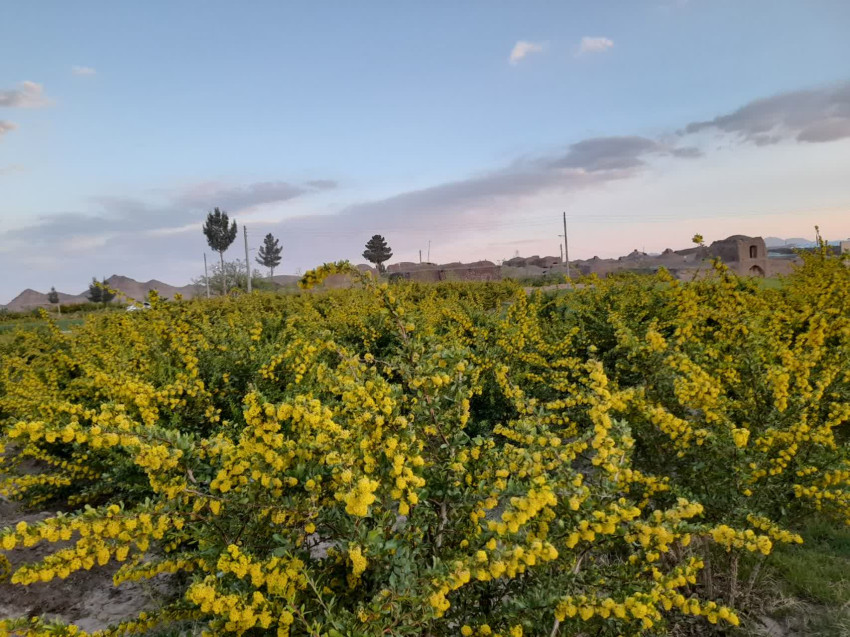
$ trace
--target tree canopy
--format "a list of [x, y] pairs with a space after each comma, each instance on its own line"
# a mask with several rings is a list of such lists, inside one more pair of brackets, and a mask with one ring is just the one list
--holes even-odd
[[115, 298], [115, 292], [110, 289], [105, 278], [101, 283], [102, 290], [101, 291], [101, 300], [104, 304], [108, 303]]
[[94, 303], [98, 303], [102, 302], [103, 294], [103, 289], [97, 281], [95, 277], [93, 277], [88, 289], [87, 297], [90, 301]]
[[270, 278], [273, 277], [274, 268], [280, 264], [281, 260], [282, 247], [279, 244], [279, 240], [274, 237], [270, 232], [264, 238], [263, 244], [259, 249], [256, 262], [270, 269]]
[[110, 290], [105, 279], [100, 282], [98, 282], [94, 276], [92, 282], [89, 286], [87, 297], [92, 303], [109, 303], [115, 296], [115, 292]]
[[[224, 261], [223, 254], [228, 249], [235, 239], [237, 234], [237, 225], [235, 219], [231, 222], [227, 213], [216, 207], [210, 212], [209, 212], [203, 228], [208, 244], [213, 250], [219, 253], [223, 272], [224, 270]], [[224, 294], [227, 294], [227, 289], [226, 276], [222, 281]]]
[[367, 242], [362, 256], [372, 263], [376, 264], [379, 272], [384, 272], [385, 268], [382, 264], [393, 256], [391, 249], [383, 236], [376, 234]]
[[59, 304], [59, 297], [58, 293], [55, 288], [56, 287], [51, 287], [50, 291], [48, 292], [47, 297], [48, 301], [52, 304]]
[[213, 250], [221, 254], [228, 249], [235, 239], [237, 234], [237, 227], [235, 219], [231, 222], [227, 213], [216, 207], [213, 211], [208, 214], [203, 230], [209, 245]]

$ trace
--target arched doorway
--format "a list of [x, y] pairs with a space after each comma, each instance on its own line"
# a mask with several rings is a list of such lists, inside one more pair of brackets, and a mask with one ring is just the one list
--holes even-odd
[[755, 265], [750, 268], [748, 272], [750, 276], [759, 277], [765, 277], [765, 272], [759, 265]]

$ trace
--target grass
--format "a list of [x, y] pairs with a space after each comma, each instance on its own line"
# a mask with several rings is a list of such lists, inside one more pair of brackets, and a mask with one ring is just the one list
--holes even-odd
[[840, 604], [850, 602], [850, 528], [840, 528], [818, 520], [809, 524], [802, 534], [805, 540], [803, 545], [778, 548], [774, 556], [773, 565], [782, 576], [786, 592], [813, 602], [825, 604]]
[[[46, 324], [42, 319], [32, 318], [5, 322], [0, 324], [0, 334], [11, 332], [17, 329], [35, 329]], [[64, 330], [73, 325], [80, 325], [85, 321], [84, 316], [77, 316], [73, 317], [56, 319], [56, 323], [60, 329]]]
[[781, 619], [794, 630], [793, 634], [826, 637], [850, 636], [850, 527], [844, 527], [822, 520], [810, 520], [802, 530], [804, 545], [778, 545], [769, 562], [772, 572], [771, 583], [775, 585], [786, 601], [772, 613], [775, 618]]
[[776, 290], [781, 289], [784, 285], [784, 281], [777, 277], [768, 277], [766, 278], [760, 278], [756, 279], [760, 288], [765, 289], [772, 289]]

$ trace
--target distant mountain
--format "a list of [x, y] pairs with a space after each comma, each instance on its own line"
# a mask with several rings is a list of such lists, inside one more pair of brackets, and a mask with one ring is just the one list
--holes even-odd
[[273, 282], [280, 285], [286, 285], [295, 283], [302, 277], [295, 275], [275, 275], [272, 279]]
[[[784, 239], [776, 237], [766, 237], [764, 240], [767, 248], [777, 248], [781, 247], [794, 248], [812, 248], [818, 246], [816, 241], [798, 237], [794, 238]], [[826, 240], [827, 245], [835, 246], [840, 244], [840, 240]]]
[[803, 247], [812, 247], [816, 245], [815, 241], [803, 238], [790, 238], [786, 240], [786, 246]]
[[[176, 287], [157, 280], [152, 280], [145, 282], [138, 282], [131, 278], [119, 275], [113, 275], [105, 281], [109, 287], [119, 292], [125, 297], [136, 300], [144, 299], [151, 290], [156, 289], [162, 297], [173, 298], [175, 294], [180, 293], [185, 298], [190, 298], [196, 295], [196, 288], [192, 285]], [[47, 300], [47, 294], [27, 288], [5, 306], [8, 311], [16, 312], [32, 310], [41, 307], [48, 308], [54, 306]], [[78, 304], [88, 302], [87, 290], [79, 294], [70, 294], [59, 292], [60, 303], [64, 305]], [[115, 302], [122, 302], [120, 298], [116, 297]]]
[[179, 293], [185, 298], [190, 298], [196, 295], [198, 289], [193, 285], [189, 285], [178, 287], [156, 280], [150, 280], [146, 282], [138, 282], [131, 278], [119, 275], [113, 275], [105, 281], [109, 287], [118, 291], [123, 295], [135, 300], [141, 300], [145, 298], [151, 290], [157, 290], [161, 297], [168, 298], [173, 298], [175, 294]]
[[766, 237], [764, 240], [767, 248], [780, 247], [812, 247], [816, 245], [815, 241], [803, 238], [794, 238], [784, 239], [776, 237]]

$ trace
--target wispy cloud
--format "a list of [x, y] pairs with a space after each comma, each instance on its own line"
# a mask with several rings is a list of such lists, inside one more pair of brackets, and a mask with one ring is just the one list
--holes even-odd
[[34, 224], [0, 233], [0, 245], [12, 240], [28, 241], [32, 244], [53, 244], [61, 250], [67, 240], [92, 234], [108, 233], [115, 238], [124, 238], [131, 242], [139, 240], [139, 233], [169, 235], [193, 228], [198, 230], [207, 211], [218, 205], [234, 215], [261, 204], [280, 203], [335, 187], [335, 180], [319, 179], [301, 185], [282, 181], [258, 182], [241, 185], [226, 184], [219, 181], [208, 181], [195, 184], [177, 190], [157, 191], [162, 197], [156, 201], [148, 201], [137, 198], [106, 195], [91, 196], [89, 210], [82, 212], [64, 212], [42, 215]]
[[[660, 159], [682, 166], [703, 154], [692, 142], [699, 133], [736, 135], [749, 144], [758, 144], [763, 136], [775, 136], [814, 151], [814, 143], [850, 136], [845, 126], [850, 117], [850, 86], [844, 85], [765, 98], [713, 119], [690, 123], [679, 133], [664, 137], [629, 135], [585, 138], [544, 154], [518, 158], [492, 170], [364, 201], [350, 202], [330, 214], [307, 214], [291, 203], [337, 187], [329, 178], [306, 181], [274, 180], [243, 184], [225, 181], [205, 181], [179, 189], [159, 190], [143, 199], [99, 196], [79, 211], [48, 214], [26, 227], [0, 231], [0, 267], [19, 267], [48, 253], [57, 256], [64, 272], [75, 272], [85, 281], [89, 271], [113, 271], [118, 262], [149, 276], [150, 271], [172, 273], [176, 283], [197, 272], [197, 263], [206, 247], [200, 228], [205, 212], [217, 204], [250, 226], [249, 238], [272, 232], [284, 240], [287, 267], [304, 266], [345, 257], [358, 258], [361, 236], [382, 232], [400, 253], [412, 254], [429, 240], [455, 246], [451, 257], [499, 238], [500, 228], [526, 224], [540, 208], [578, 196], [599, 196], [622, 189], [611, 187], [651, 173]], [[286, 206], [287, 218], [273, 222], [244, 214], [255, 206]], [[109, 236], [107, 243], [86, 253], [87, 237]]]
[[0, 136], [2, 136], [6, 133], [16, 129], [17, 125], [11, 121], [0, 120]]
[[[18, 172], [22, 172], [26, 169], [23, 165], [19, 164], [10, 164], [5, 166], [0, 166], [0, 176], [6, 175]], [[3, 122], [0, 122], [0, 129], [2, 129]]]
[[[463, 227], [509, 219], [532, 198], [552, 193], [569, 193], [636, 176], [647, 167], [649, 157], [663, 155], [679, 156], [680, 149], [660, 141], [638, 136], [589, 138], [568, 146], [563, 152], [539, 157], [519, 159], [493, 171], [344, 207], [334, 214], [291, 216], [275, 225], [282, 235], [302, 238], [290, 249], [302, 259], [333, 259], [335, 250], [363, 232], [363, 228], [379, 228], [411, 240], [426, 234], [453, 238]], [[124, 197], [102, 196], [90, 198], [94, 206], [90, 211], [44, 215], [36, 224], [0, 233], [0, 245], [50, 246], [61, 253], [87, 245], [84, 236], [110, 234], [110, 250], [140, 252], [142, 243], [151, 254], [164, 254], [181, 242], [195, 242], [205, 213], [214, 206], [222, 206], [234, 215], [259, 205], [282, 202], [337, 187], [333, 180], [321, 179], [305, 182], [269, 181], [236, 186], [218, 181], [203, 182], [175, 191], [158, 191], [166, 197], [157, 203]], [[253, 221], [252, 226], [263, 227], [263, 223]]]
[[94, 68], [85, 66], [73, 66], [71, 69], [72, 74], [79, 76], [89, 76], [96, 75], [97, 72]]
[[822, 88], [789, 92], [753, 101], [729, 113], [718, 116], [710, 120], [693, 122], [687, 125], [680, 134], [691, 134], [712, 130], [730, 134], [742, 141], [760, 146], [770, 145], [792, 138], [799, 142], [822, 143], [850, 137], [850, 82], [838, 85]]
[[516, 42], [509, 56], [509, 63], [515, 66], [524, 58], [531, 54], [543, 52], [546, 43], [538, 43], [520, 40]]
[[654, 155], [670, 155], [680, 158], [693, 158], [701, 156], [701, 151], [694, 147], [674, 147], [656, 140], [638, 136], [613, 136], [586, 139], [571, 145], [566, 153], [552, 162], [554, 167], [579, 169], [588, 172], [613, 171], [632, 171], [645, 165], [648, 157]]
[[257, 182], [246, 185], [235, 186], [216, 181], [209, 181], [195, 184], [184, 189], [175, 196], [175, 203], [183, 207], [194, 209], [206, 209], [218, 206], [234, 212], [265, 204], [284, 202], [313, 192], [335, 188], [337, 183], [332, 180], [313, 180], [300, 185], [284, 181]]
[[37, 82], [25, 81], [20, 83], [16, 89], [12, 89], [0, 90], [0, 107], [31, 108], [39, 108], [49, 105], [50, 101], [44, 96], [43, 86]]
[[577, 55], [582, 55], [590, 53], [600, 53], [606, 51], [614, 46], [614, 41], [606, 37], [594, 37], [586, 36], [581, 39], [578, 49]]

